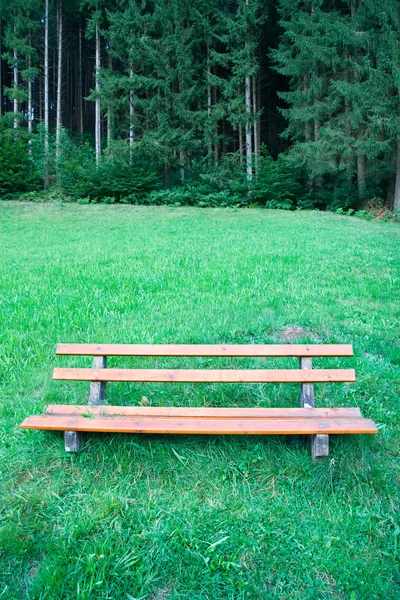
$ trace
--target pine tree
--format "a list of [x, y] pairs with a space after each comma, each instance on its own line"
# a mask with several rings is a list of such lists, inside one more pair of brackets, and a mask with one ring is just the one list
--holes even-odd
[[375, 50], [377, 58], [376, 63], [375, 76], [380, 82], [378, 93], [379, 102], [374, 104], [374, 120], [381, 133], [381, 140], [385, 147], [385, 160], [390, 163], [390, 156], [394, 157], [393, 166], [394, 176], [394, 184], [393, 207], [396, 218], [400, 221], [400, 6], [397, 0], [365, 0], [365, 17], [372, 23], [373, 29]]
[[32, 63], [35, 53], [32, 44], [32, 33], [35, 28], [34, 17], [35, 2], [32, 0], [29, 2], [22, 2], [22, 0], [16, 0], [10, 8], [7, 17], [7, 24], [5, 29], [4, 44], [7, 50], [4, 56], [9, 64], [13, 74], [13, 83], [12, 87], [6, 87], [4, 91], [7, 96], [13, 101], [14, 128], [18, 127], [23, 116], [20, 111], [21, 105], [28, 100], [28, 87], [25, 82], [30, 79], [36, 71], [33, 67]]
[[81, 8], [88, 8], [90, 12], [90, 16], [87, 22], [87, 28], [86, 35], [90, 38], [95, 38], [95, 48], [94, 89], [90, 97], [95, 103], [95, 121], [94, 125], [95, 135], [95, 148], [96, 164], [99, 164], [101, 156], [101, 90], [100, 86], [101, 52], [101, 28], [104, 22], [106, 4], [105, 0], [82, 0]]
[[284, 30], [281, 44], [272, 55], [278, 65], [278, 71], [290, 77], [291, 91], [280, 94], [290, 106], [283, 112], [290, 122], [284, 135], [295, 141], [292, 151], [304, 164], [314, 185], [323, 176], [346, 177], [350, 186], [354, 173], [357, 179], [359, 199], [364, 199], [367, 193], [368, 161], [376, 160], [384, 151], [374, 105], [384, 83], [374, 72], [377, 59], [371, 23], [362, 7], [354, 0], [350, 0], [347, 8], [337, 1], [336, 10], [332, 10], [332, 5], [326, 6], [322, 0], [318, 2], [298, 3], [292, 16], [293, 3], [286, 0], [281, 0], [281, 24]]
[[229, 59], [231, 67], [231, 74], [225, 85], [225, 93], [229, 101], [227, 109], [228, 113], [228, 119], [235, 130], [245, 131], [246, 167], [248, 181], [252, 181], [253, 173], [253, 154], [258, 157], [259, 151], [259, 143], [256, 132], [256, 124], [258, 118], [255, 99], [256, 95], [256, 80], [259, 69], [257, 54], [261, 25], [265, 22], [267, 15], [265, 8], [260, 0], [239, 0], [237, 9], [231, 17], [231, 24], [228, 29], [229, 33], [226, 39], [228, 49], [230, 54]]

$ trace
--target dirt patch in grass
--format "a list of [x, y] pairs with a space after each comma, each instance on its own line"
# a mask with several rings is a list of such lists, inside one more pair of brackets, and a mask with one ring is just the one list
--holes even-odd
[[322, 342], [320, 336], [314, 332], [309, 331], [300, 326], [291, 325], [283, 328], [279, 334], [278, 339], [283, 342], [294, 342], [305, 337], [311, 338], [314, 343]]
[[299, 326], [287, 326], [282, 329], [279, 335], [279, 341], [294, 341], [306, 336], [307, 332], [303, 328]]
[[150, 596], [150, 600], [167, 600], [169, 594], [171, 590], [171, 586], [164, 586], [164, 587], [157, 590]]
[[34, 561], [29, 567], [28, 571], [28, 575], [31, 580], [34, 580], [36, 577], [39, 570], [40, 563], [36, 561]]

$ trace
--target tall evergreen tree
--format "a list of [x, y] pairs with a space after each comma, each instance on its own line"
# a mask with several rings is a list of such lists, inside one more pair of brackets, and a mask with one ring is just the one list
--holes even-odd
[[28, 103], [30, 108], [26, 107], [25, 112], [29, 128], [32, 117], [32, 90], [31, 86], [32, 78], [38, 74], [37, 61], [37, 54], [33, 45], [39, 24], [38, 0], [30, 0], [26, 2], [16, 0], [5, 14], [7, 18], [4, 39], [4, 45], [7, 50], [4, 55], [13, 73], [12, 86], [6, 87], [4, 93], [13, 101], [14, 127], [18, 126], [23, 115], [20, 110], [24, 103]]
[[347, 182], [342, 191], [350, 190], [353, 178], [356, 177], [359, 200], [364, 200], [369, 190], [373, 193], [381, 178], [375, 166], [379, 160], [389, 160], [390, 143], [385, 132], [385, 115], [394, 114], [392, 84], [387, 70], [382, 45], [385, 35], [382, 26], [376, 27], [370, 5], [377, 7], [374, 1], [349, 0], [328, 4], [321, 0], [311, 2], [298, 2], [293, 13], [293, 2], [280, 0], [281, 23], [284, 32], [280, 46], [272, 54], [280, 73], [290, 77], [291, 91], [280, 94], [290, 106], [282, 112], [288, 117], [288, 126], [285, 135], [294, 141], [292, 152], [304, 164], [314, 185], [321, 176], [333, 177], [337, 185], [339, 181]]

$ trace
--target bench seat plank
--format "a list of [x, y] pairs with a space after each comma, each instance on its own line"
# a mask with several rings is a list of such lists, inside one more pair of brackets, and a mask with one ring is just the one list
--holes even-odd
[[57, 345], [56, 355], [106, 356], [218, 356], [241, 357], [301, 357], [308, 356], [312, 357], [327, 356], [353, 356], [353, 349], [351, 345], [341, 344], [279, 344], [267, 345], [259, 344], [237, 345], [169, 344], [77, 344], [61, 343]]
[[53, 372], [53, 380], [68, 380], [118, 382], [196, 382], [219, 383], [263, 383], [272, 382], [276, 383], [291, 382], [309, 383], [320, 382], [355, 382], [356, 378], [354, 369], [312, 369], [238, 370], [184, 369], [180, 370], [160, 369], [121, 369], [55, 368]]
[[377, 434], [377, 428], [372, 421], [361, 418], [333, 418], [329, 419], [309, 418], [283, 419], [279, 418], [247, 419], [208, 419], [192, 418], [188, 419], [180, 418], [154, 418], [148, 417], [136, 418], [120, 418], [104, 417], [86, 418], [82, 416], [59, 416], [43, 415], [29, 417], [21, 424], [21, 428], [28, 429], [122, 433], [177, 434], [250, 434], [254, 435], [283, 434]]
[[256, 408], [194, 407], [166, 407], [144, 406], [120, 406], [56, 405], [52, 404], [47, 406], [44, 414], [48, 415], [79, 416], [83, 415], [94, 416], [103, 416], [124, 418], [129, 417], [176, 418], [188, 418], [204, 419], [208, 418], [221, 419], [239, 418], [243, 419], [274, 418], [323, 418], [363, 418], [358, 407], [342, 408]]

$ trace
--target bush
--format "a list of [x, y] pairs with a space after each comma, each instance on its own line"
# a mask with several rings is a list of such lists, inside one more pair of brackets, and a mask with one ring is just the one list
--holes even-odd
[[224, 191], [206, 193], [198, 187], [191, 185], [184, 186], [153, 192], [148, 196], [146, 203], [158, 205], [162, 204], [179, 206], [183, 205], [203, 207], [217, 207], [240, 206], [244, 205], [242, 198], [228, 193]]
[[103, 157], [100, 164], [96, 166], [94, 151], [87, 143], [80, 146], [75, 145], [71, 140], [65, 140], [59, 170], [59, 182], [62, 192], [74, 199], [87, 198], [91, 201], [97, 201], [109, 203], [120, 202], [136, 204], [144, 202], [147, 195], [159, 185], [157, 175], [152, 171], [145, 168], [135, 162], [131, 166], [124, 156], [116, 157], [111, 155]]
[[0, 118], [0, 194], [6, 195], [10, 196], [20, 192], [32, 192], [40, 189], [41, 183], [40, 175], [29, 153], [29, 138], [26, 131], [20, 128], [13, 129], [12, 124], [5, 118]]
[[200, 160], [193, 162], [192, 167], [187, 174], [187, 181], [182, 188], [187, 190], [187, 199], [190, 204], [203, 207], [210, 206], [219, 206], [223, 207], [232, 206], [245, 206], [249, 204], [250, 200], [248, 192], [248, 186], [246, 174], [244, 168], [236, 154], [226, 154], [221, 157], [218, 165], [210, 164], [209, 158], [204, 158]]
[[225, 207], [264, 206], [268, 208], [276, 208], [291, 209], [295, 207], [297, 195], [301, 192], [301, 186], [295, 176], [295, 171], [285, 155], [280, 155], [276, 161], [264, 150], [260, 158], [258, 177], [254, 177], [249, 187], [244, 164], [240, 164], [239, 156], [235, 154], [224, 155], [218, 165], [210, 165], [208, 158], [197, 161], [187, 173], [187, 181], [181, 185], [172, 188], [151, 193], [146, 202], [153, 204], [188, 205], [203, 207]]
[[276, 160], [273, 159], [263, 145], [259, 163], [259, 171], [258, 176], [252, 186], [252, 200], [267, 208], [287, 209], [291, 209], [295, 208], [299, 196], [302, 192], [302, 187], [297, 177], [296, 170], [286, 154], [280, 154]]
[[90, 202], [168, 205], [178, 206], [183, 205], [206, 207], [251, 206], [260, 205], [269, 208], [279, 208], [290, 209], [295, 207], [297, 196], [302, 188], [295, 176], [295, 168], [285, 155], [280, 155], [276, 161], [264, 150], [259, 162], [259, 173], [249, 188], [245, 167], [236, 153], [223, 155], [218, 165], [211, 164], [208, 157], [193, 162], [191, 167], [185, 170], [185, 182], [161, 190], [159, 176], [154, 165], [149, 168], [149, 162], [138, 147], [133, 158], [133, 165], [129, 164], [129, 147], [121, 141], [115, 141], [103, 156], [100, 164], [96, 167], [94, 150], [89, 144], [77, 145], [65, 136], [62, 155], [58, 172], [60, 188], [64, 194], [76, 200], [82, 198]]

